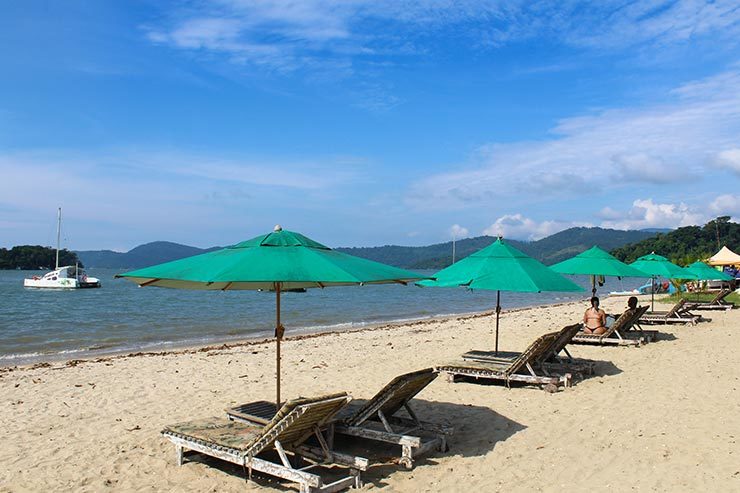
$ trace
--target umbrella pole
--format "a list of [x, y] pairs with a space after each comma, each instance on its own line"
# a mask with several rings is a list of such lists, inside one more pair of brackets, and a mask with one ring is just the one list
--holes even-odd
[[499, 331], [499, 317], [501, 309], [500, 304], [500, 290], [498, 290], [497, 293], [496, 317], [495, 348], [495, 355], [499, 354], [498, 353]]
[[275, 283], [276, 301], [276, 327], [275, 331], [276, 341], [276, 374], [277, 378], [276, 393], [276, 412], [280, 408], [281, 396], [281, 339], [283, 334], [283, 330], [280, 317], [281, 313], [281, 283]]
[[656, 285], [656, 277], [654, 276], [652, 277], [651, 278], [651, 311], [654, 312], [654, 301]]
[[592, 297], [596, 296], [596, 277], [595, 275], [591, 275], [592, 293]]

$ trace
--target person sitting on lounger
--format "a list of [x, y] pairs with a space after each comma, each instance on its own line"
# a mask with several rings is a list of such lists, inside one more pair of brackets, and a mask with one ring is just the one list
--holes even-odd
[[606, 324], [606, 314], [604, 310], [599, 308], [600, 301], [598, 297], [595, 296], [591, 298], [591, 306], [585, 311], [583, 319], [584, 326], [583, 331], [587, 334], [601, 335], [607, 331]]
[[638, 301], [637, 297], [633, 296], [632, 296], [628, 299], [627, 304], [627, 309], [633, 311], [637, 308], [638, 302]]

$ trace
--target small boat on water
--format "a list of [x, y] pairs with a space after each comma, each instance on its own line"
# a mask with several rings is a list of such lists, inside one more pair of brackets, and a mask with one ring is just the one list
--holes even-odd
[[96, 288], [101, 287], [101, 281], [97, 278], [87, 276], [84, 271], [76, 265], [72, 266], [59, 266], [60, 237], [61, 231], [61, 207], [58, 211], [57, 238], [56, 259], [55, 269], [42, 276], [36, 276], [24, 279], [24, 287], [32, 288], [55, 289], [73, 289]]
[[84, 271], [76, 266], [62, 266], [42, 276], [36, 276], [24, 279], [24, 287], [36, 288], [59, 289], [72, 289], [95, 288], [101, 287], [101, 283], [99, 279], [87, 276]]

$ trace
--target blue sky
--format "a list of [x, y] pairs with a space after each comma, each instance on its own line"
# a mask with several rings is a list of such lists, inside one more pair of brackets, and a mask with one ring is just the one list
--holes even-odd
[[53, 243], [56, 207], [64, 207], [64, 245], [73, 249], [126, 249], [152, 240], [170, 240], [198, 246], [226, 245], [269, 231], [276, 222], [332, 246], [421, 245], [485, 233], [533, 240], [577, 224], [632, 229], [700, 224], [721, 214], [740, 218], [740, 11], [737, 2], [659, 1], [628, 2], [366, 1], [77, 1], [0, 2], [0, 246]]

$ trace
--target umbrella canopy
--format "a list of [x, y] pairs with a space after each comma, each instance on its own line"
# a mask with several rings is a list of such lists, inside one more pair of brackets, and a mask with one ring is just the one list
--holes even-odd
[[515, 248], [505, 243], [500, 237], [492, 244], [438, 272], [432, 277], [436, 279], [417, 282], [420, 286], [441, 287], [463, 286], [472, 289], [497, 290], [496, 325], [496, 335], [495, 350], [498, 351], [498, 333], [501, 291], [526, 292], [557, 291], [584, 291], [581, 287]]
[[273, 232], [218, 250], [117, 275], [143, 286], [150, 286], [202, 290], [274, 290], [278, 282], [282, 291], [305, 288], [363, 284], [394, 283], [404, 283], [427, 278], [419, 274], [343, 253], [331, 249], [298, 233], [283, 230], [278, 225]]
[[713, 266], [736, 265], [740, 265], [740, 256], [731, 250], [727, 246], [723, 246], [717, 253], [708, 260], [708, 264]]
[[[672, 263], [666, 258], [653, 252], [650, 254], [640, 257], [629, 265], [655, 278], [660, 277], [671, 279], [695, 280], [698, 277], [694, 273], [677, 265]], [[651, 310], [654, 310], [654, 289], [651, 289], [652, 293], [651, 300]]]
[[640, 257], [629, 265], [630, 266], [643, 272], [651, 276], [658, 277], [662, 277], [670, 279], [698, 279], [695, 274], [671, 262], [666, 258], [653, 252], [650, 254]]
[[592, 289], [595, 294], [595, 276], [638, 277], [650, 277], [650, 275], [644, 273], [622, 262], [612, 255], [597, 246], [593, 247], [571, 258], [550, 266], [552, 270], [563, 274], [580, 275], [588, 275], [592, 276]]
[[733, 280], [733, 277], [721, 271], [715, 269], [702, 262], [698, 261], [689, 265], [685, 269], [697, 275], [697, 280], [707, 281], [712, 280], [729, 281]]
[[135, 282], [141, 286], [148, 286], [200, 290], [267, 290], [276, 292], [277, 388], [277, 405], [280, 406], [280, 344], [284, 331], [280, 318], [280, 291], [317, 287], [391, 283], [405, 283], [429, 278], [416, 273], [335, 251], [298, 233], [284, 230], [277, 225], [273, 232], [218, 250], [117, 275]]

